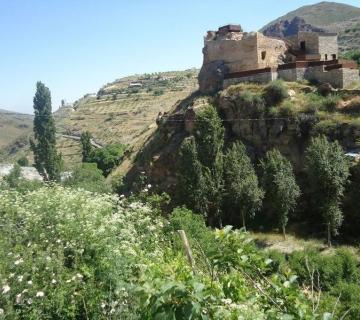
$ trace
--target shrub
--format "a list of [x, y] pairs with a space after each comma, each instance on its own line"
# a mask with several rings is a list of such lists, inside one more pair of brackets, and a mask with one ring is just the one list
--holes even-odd
[[277, 81], [274, 81], [269, 84], [264, 88], [263, 97], [268, 107], [273, 106], [279, 105], [282, 101], [288, 98], [288, 93], [283, 81], [279, 80], [275, 80]]
[[17, 160], [17, 164], [22, 167], [25, 167], [29, 165], [29, 162], [26, 156], [25, 155], [21, 157]]
[[322, 100], [321, 105], [321, 110], [329, 112], [335, 112], [337, 108], [337, 106], [340, 100], [340, 97], [336, 95], [330, 95], [328, 96]]
[[96, 163], [98, 168], [102, 171], [104, 176], [106, 176], [110, 173], [112, 169], [120, 164], [124, 156], [125, 146], [121, 144], [110, 144], [102, 148], [96, 149], [92, 149], [88, 157], [87, 161], [90, 162]]
[[96, 163], [82, 163], [82, 165], [74, 170], [69, 178], [64, 181], [64, 185], [82, 189], [93, 192], [102, 193], [108, 193], [112, 190], [107, 183], [100, 169], [98, 169]]
[[158, 90], [154, 90], [153, 95], [156, 96], [160, 96], [164, 94], [164, 90], [162, 89], [156, 89]]
[[295, 105], [290, 101], [285, 101], [283, 104], [278, 107], [278, 116], [280, 117], [289, 118], [293, 118], [296, 114]]

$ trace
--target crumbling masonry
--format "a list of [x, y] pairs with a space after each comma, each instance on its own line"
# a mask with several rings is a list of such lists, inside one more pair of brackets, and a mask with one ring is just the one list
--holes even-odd
[[244, 82], [252, 82], [265, 83], [277, 79], [283, 79], [287, 81], [315, 80], [321, 83], [327, 82], [338, 88], [344, 88], [355, 82], [360, 80], [357, 62], [338, 59], [338, 52], [337, 34], [329, 33], [300, 32], [296, 35], [282, 40], [268, 37], [258, 32], [249, 33], [243, 32], [239, 25], [228, 25], [218, 29], [218, 31], [209, 31], [205, 37], [203, 50], [204, 60], [199, 76], [200, 91], [204, 93], [212, 93], [237, 83]]

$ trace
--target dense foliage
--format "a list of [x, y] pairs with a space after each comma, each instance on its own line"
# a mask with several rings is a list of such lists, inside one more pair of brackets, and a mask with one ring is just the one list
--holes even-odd
[[98, 168], [102, 171], [104, 176], [108, 176], [113, 168], [119, 165], [123, 159], [125, 150], [125, 146], [121, 144], [109, 144], [102, 148], [97, 149], [93, 148], [90, 153], [87, 157], [87, 162], [92, 163], [96, 163]]
[[90, 162], [90, 155], [93, 148], [92, 149], [91, 140], [91, 135], [89, 131], [86, 131], [81, 134], [80, 140], [82, 148], [82, 162]]
[[278, 150], [270, 150], [261, 162], [262, 176], [262, 184], [265, 191], [265, 206], [272, 216], [276, 216], [275, 221], [276, 219], [277, 224], [281, 229], [285, 239], [285, 233], [289, 212], [293, 211], [296, 205], [296, 202], [300, 195], [300, 189], [296, 182], [295, 176], [290, 161], [285, 158]]
[[[206, 228], [201, 218], [184, 209], [177, 209], [168, 223], [156, 211], [137, 201], [119, 200], [116, 196], [102, 195], [53, 185], [45, 186], [35, 191], [20, 193], [14, 189], [0, 193], [0, 274], [1, 282], [0, 305], [0, 317], [7, 319], [217, 319], [310, 319], [316, 318], [305, 295], [299, 289], [295, 276], [290, 270], [274, 273], [271, 260], [259, 252], [245, 233], [234, 231], [229, 227], [214, 232]], [[176, 231], [180, 228], [184, 229], [188, 235], [195, 257], [194, 273], [187, 263]]]
[[81, 188], [85, 190], [94, 192], [103, 193], [109, 193], [111, 190], [110, 186], [107, 184], [101, 170], [96, 167], [98, 166], [94, 163], [82, 163], [82, 165], [74, 169], [70, 177], [65, 180], [64, 183], [65, 186], [71, 186], [75, 188]]
[[58, 154], [56, 148], [56, 139], [55, 132], [56, 134], [55, 123], [52, 115], [51, 96], [50, 91], [43, 83], [39, 82], [36, 84], [37, 88], [34, 98], [34, 140], [30, 141], [31, 146], [34, 156], [35, 167], [44, 178], [46, 180], [60, 180], [60, 175], [62, 163], [61, 154]]
[[337, 234], [339, 228], [342, 224], [343, 216], [340, 205], [344, 193], [345, 187], [349, 174], [349, 165], [341, 147], [338, 142], [330, 143], [324, 135], [313, 139], [306, 153], [306, 166], [308, 182], [314, 201], [313, 205], [315, 210], [320, 214], [327, 227], [327, 232], [328, 244], [331, 245], [331, 234]]
[[224, 167], [225, 187], [226, 198], [229, 206], [233, 207], [238, 213], [238, 219], [231, 219], [237, 226], [241, 220], [242, 227], [246, 228], [246, 217], [248, 216], [253, 217], [255, 214], [261, 207], [263, 196], [263, 192], [259, 186], [258, 179], [251, 161], [246, 152], [245, 146], [240, 141], [231, 146], [225, 155]]

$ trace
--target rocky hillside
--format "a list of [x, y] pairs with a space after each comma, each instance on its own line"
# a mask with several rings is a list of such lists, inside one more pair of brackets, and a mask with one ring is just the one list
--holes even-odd
[[294, 34], [299, 31], [315, 31], [322, 30], [339, 33], [339, 42], [341, 50], [346, 51], [360, 48], [360, 8], [344, 4], [332, 2], [322, 2], [314, 5], [304, 6], [285, 15], [271, 22], [262, 28], [261, 31], [270, 36], [274, 36], [276, 37]]
[[338, 90], [334, 96], [323, 97], [317, 93], [317, 88], [308, 84], [285, 82], [289, 96], [280, 106], [272, 107], [267, 111], [261, 110], [262, 106], [257, 104], [264, 92], [264, 86], [255, 84], [241, 84], [232, 86], [215, 96], [199, 96], [191, 97], [180, 105], [158, 128], [155, 133], [138, 154], [133, 170], [129, 174], [130, 183], [136, 173], [144, 170], [147, 176], [151, 178], [151, 182], [162, 190], [176, 190], [176, 175], [179, 158], [179, 148], [184, 138], [193, 132], [197, 113], [205, 107], [211, 105], [215, 106], [224, 121], [224, 125], [226, 129], [226, 143], [239, 139], [245, 143], [252, 158], [256, 161], [262, 158], [267, 151], [276, 147], [293, 162], [296, 170], [301, 170], [303, 164], [304, 150], [308, 145], [311, 137], [320, 134], [325, 134], [332, 140], [338, 140], [346, 151], [357, 150], [360, 137], [360, 109], [359, 90]]
[[33, 115], [22, 114], [0, 109], [0, 162], [2, 157], [5, 157], [5, 155], [10, 156], [14, 154], [26, 144], [28, 137], [32, 130]]

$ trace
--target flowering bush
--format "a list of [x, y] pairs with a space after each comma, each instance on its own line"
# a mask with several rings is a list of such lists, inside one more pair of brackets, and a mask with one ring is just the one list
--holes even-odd
[[129, 304], [127, 291], [141, 270], [146, 267], [147, 260], [156, 261], [161, 257], [159, 231], [162, 227], [162, 220], [151, 216], [151, 210], [138, 203], [127, 204], [118, 201], [117, 197], [106, 195], [95, 195], [89, 192], [68, 189], [58, 186], [40, 188], [36, 191], [23, 194], [13, 191], [3, 191], [0, 195], [0, 275], [1, 282], [0, 306], [4, 314], [29, 319], [85, 318], [94, 319], [108, 318], [127, 309]]
[[[199, 238], [191, 224], [192, 213], [185, 209], [178, 209], [174, 214], [174, 218], [168, 222], [161, 218], [160, 207], [149, 201], [149, 206], [137, 201], [111, 195], [101, 195], [54, 185], [27, 192], [6, 189], [0, 193], [0, 319], [250, 319], [315, 319], [304, 296], [300, 292], [296, 283], [296, 278], [290, 271], [286, 274], [273, 274], [269, 265], [271, 261], [257, 251], [245, 233], [227, 227], [221, 230], [210, 231], [201, 220], [196, 222], [203, 234]], [[182, 227], [188, 233], [196, 261], [194, 269], [190, 268], [177, 240], [176, 229]]]

